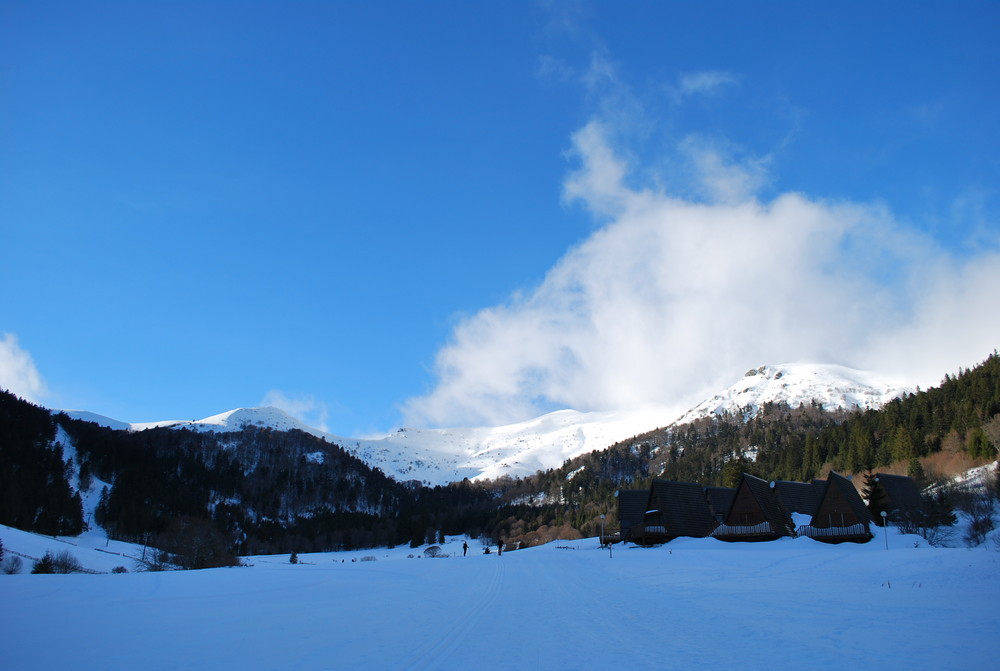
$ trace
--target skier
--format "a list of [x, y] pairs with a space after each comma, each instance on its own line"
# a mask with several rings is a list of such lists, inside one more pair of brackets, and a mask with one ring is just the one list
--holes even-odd
[[498, 540], [498, 551], [497, 553], [499, 557], [502, 553], [502, 550], [504, 546], [504, 544], [502, 540]]
[[468, 546], [467, 542], [463, 542], [463, 557], [467, 556]]

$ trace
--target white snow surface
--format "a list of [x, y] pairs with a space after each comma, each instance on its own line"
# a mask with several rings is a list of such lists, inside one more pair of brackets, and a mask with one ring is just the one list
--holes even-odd
[[794, 406], [816, 400], [826, 408], [875, 408], [910, 389], [872, 373], [839, 366], [796, 363], [754, 368], [735, 384], [686, 412], [681, 408], [653, 405], [626, 411], [592, 412], [561, 410], [526, 421], [500, 427], [458, 428], [402, 428], [383, 436], [368, 438], [344, 438], [314, 429], [275, 407], [241, 408], [199, 420], [187, 421], [178, 420], [130, 424], [92, 414], [74, 411], [67, 414], [118, 429], [140, 430], [160, 426], [217, 431], [235, 431], [248, 424], [281, 430], [298, 429], [336, 443], [364, 461], [400, 481], [418, 481], [426, 485], [506, 476], [523, 477], [561, 465], [567, 460], [660, 427], [688, 422], [703, 416], [749, 407], [753, 413], [767, 401], [785, 401]]
[[750, 370], [730, 387], [698, 405], [677, 419], [679, 425], [703, 417], [727, 412], [735, 414], [746, 407], [753, 416], [765, 403], [783, 401], [794, 407], [816, 401], [826, 410], [843, 409], [875, 409], [896, 398], [912, 391], [910, 387], [874, 373], [830, 364], [813, 364], [790, 363], [778, 365], [764, 365]]
[[6, 552], [38, 557], [47, 550], [69, 549], [87, 568], [103, 571], [125, 564], [129, 574], [0, 575], [0, 668], [101, 670], [250, 669], [459, 669], [483, 666], [500, 669], [653, 669], [734, 668], [887, 669], [995, 668], [996, 604], [1000, 598], [1000, 553], [993, 549], [936, 548], [892, 530], [863, 545], [827, 545], [805, 538], [753, 544], [730, 544], [710, 539], [679, 539], [655, 549], [616, 545], [611, 555], [592, 538], [485, 556], [479, 542], [470, 542], [470, 556], [462, 557], [460, 537], [441, 545], [446, 558], [425, 558], [420, 547], [299, 555], [300, 564], [291, 565], [288, 555], [249, 557], [245, 568], [150, 573], [134, 572], [129, 559], [143, 550], [88, 534], [74, 539], [51, 539], [0, 526]]
[[71, 418], [78, 419], [83, 421], [96, 423], [102, 426], [116, 430], [133, 430], [135, 425], [125, 422], [113, 419], [87, 411], [77, 410], [64, 410], [63, 412]]

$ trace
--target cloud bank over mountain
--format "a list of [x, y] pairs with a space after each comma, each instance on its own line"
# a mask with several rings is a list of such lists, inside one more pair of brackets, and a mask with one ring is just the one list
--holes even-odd
[[47, 393], [47, 387], [42, 377], [38, 371], [30, 354], [21, 347], [15, 334], [5, 333], [0, 338], [0, 387], [9, 391], [32, 403], [39, 403]]
[[910, 384], [933, 385], [946, 372], [977, 363], [996, 347], [1000, 326], [1000, 257], [995, 240], [962, 257], [946, 250], [879, 204], [821, 200], [802, 193], [783, 193], [764, 201], [756, 195], [767, 179], [766, 158], [735, 158], [724, 144], [688, 136], [679, 141], [675, 160], [683, 160], [690, 180], [680, 197], [616, 143], [617, 131], [596, 117], [574, 135], [572, 155], [577, 164], [564, 183], [566, 201], [589, 209], [598, 225], [590, 236], [561, 257], [537, 286], [461, 320], [435, 359], [436, 386], [429, 394], [409, 400], [404, 408], [410, 424], [451, 425], [502, 424], [529, 417], [557, 406], [585, 411], [622, 409], [652, 403], [693, 403], [732, 380], [734, 371], [781, 361], [827, 362], [880, 371]]

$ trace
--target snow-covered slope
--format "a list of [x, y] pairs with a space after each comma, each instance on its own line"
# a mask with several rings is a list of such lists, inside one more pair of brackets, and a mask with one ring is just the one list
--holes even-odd
[[340, 445], [372, 466], [401, 481], [415, 480], [432, 485], [468, 479], [527, 476], [541, 470], [557, 467], [567, 460], [660, 427], [688, 422], [703, 416], [749, 408], [752, 413], [766, 402], [785, 401], [794, 406], [815, 400], [827, 408], [874, 408], [909, 390], [874, 374], [835, 365], [785, 364], [756, 367], [727, 389], [689, 410], [659, 406], [621, 412], [585, 412], [562, 410], [519, 423], [499, 427], [430, 429], [403, 428], [386, 435], [372, 438], [342, 438], [310, 427], [275, 407], [242, 408], [194, 421], [168, 421], [128, 424], [86, 413], [72, 412], [68, 414], [115, 428], [138, 430], [161, 426], [208, 431], [236, 431], [246, 425], [265, 426], [280, 430], [299, 429]]
[[113, 419], [87, 411], [73, 410], [64, 410], [63, 413], [72, 418], [87, 422], [91, 422], [109, 428], [116, 430], [133, 430], [133, 424]]
[[626, 413], [595, 412], [585, 413], [572, 410], [562, 410], [516, 424], [490, 428], [402, 429], [381, 438], [351, 441], [344, 446], [369, 463], [400, 479], [439, 483], [470, 478], [494, 478], [506, 475], [513, 477], [531, 475], [537, 471], [557, 467], [567, 460], [584, 453], [604, 448], [616, 442], [668, 423], [676, 416], [677, 411], [662, 407], [651, 407]]
[[[538, 470], [556, 467], [571, 458], [660, 427], [688, 422], [700, 417], [747, 408], [754, 412], [767, 402], [784, 401], [794, 406], [815, 400], [826, 409], [875, 408], [908, 391], [907, 387], [869, 372], [833, 365], [805, 364], [764, 365], [752, 370], [730, 387], [686, 412], [661, 406], [630, 412], [583, 413], [569, 410], [555, 412], [521, 423], [491, 428], [443, 429], [404, 429], [376, 440], [353, 440], [347, 447], [366, 461], [397, 477], [436, 483], [455, 479], [529, 475]], [[437, 455], [445, 455], [443, 462], [435, 460]]]

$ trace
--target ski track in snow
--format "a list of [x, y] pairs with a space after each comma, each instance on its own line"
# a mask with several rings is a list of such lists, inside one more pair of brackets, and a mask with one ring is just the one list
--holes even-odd
[[457, 649], [466, 642], [468, 635], [481, 625], [484, 615], [496, 608], [503, 584], [505, 563], [501, 554], [493, 563], [493, 567], [486, 572], [490, 574], [486, 587], [482, 590], [472, 590], [472, 597], [455, 608], [462, 615], [445, 620], [441, 631], [430, 638], [428, 642], [420, 646], [415, 656], [404, 664], [404, 668], [418, 670], [447, 668]]

